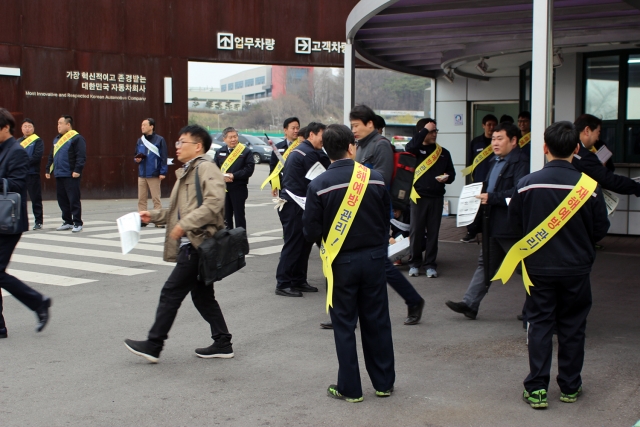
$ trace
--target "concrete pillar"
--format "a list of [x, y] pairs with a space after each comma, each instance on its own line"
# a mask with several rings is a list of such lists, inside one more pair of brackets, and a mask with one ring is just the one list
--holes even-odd
[[352, 40], [347, 39], [344, 55], [344, 124], [350, 127], [349, 114], [355, 103], [355, 51], [353, 47]]

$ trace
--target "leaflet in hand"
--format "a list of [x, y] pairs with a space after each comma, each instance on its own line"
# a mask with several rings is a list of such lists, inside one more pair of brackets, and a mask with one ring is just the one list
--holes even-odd
[[305, 178], [311, 181], [326, 171], [325, 167], [319, 162], [316, 162], [309, 170], [305, 176]]
[[603, 145], [600, 149], [597, 150], [596, 155], [602, 164], [604, 164], [611, 158], [613, 154], [606, 146], [607, 145]]
[[306, 201], [306, 197], [301, 197], [294, 194], [287, 189], [285, 189], [285, 190], [294, 201], [303, 209], [305, 209]]
[[611, 215], [615, 210], [616, 209], [619, 202], [619, 198], [613, 193], [607, 190], [603, 189], [602, 191], [604, 197], [608, 215]]
[[126, 254], [132, 250], [136, 246], [140, 239], [141, 223], [141, 219], [138, 212], [134, 212], [125, 215], [117, 219], [117, 225], [121, 240], [122, 249], [122, 253]]
[[457, 219], [457, 227], [465, 226], [470, 224], [474, 221], [481, 204], [481, 200], [475, 197], [476, 196], [481, 194], [483, 184], [480, 181], [479, 183], [475, 183], [464, 186], [459, 197]]

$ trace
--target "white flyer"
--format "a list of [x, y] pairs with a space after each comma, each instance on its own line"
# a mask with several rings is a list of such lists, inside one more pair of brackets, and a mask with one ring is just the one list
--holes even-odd
[[605, 201], [608, 214], [609, 215], [611, 215], [615, 210], [619, 202], [619, 198], [613, 193], [607, 190], [604, 189], [602, 190]]
[[287, 189], [284, 190], [290, 195], [290, 196], [303, 210], [305, 209], [306, 201], [306, 197], [301, 197], [294, 194]]
[[606, 146], [607, 145], [604, 145], [595, 153], [598, 158], [602, 164], [604, 164], [611, 158], [613, 154]]
[[140, 239], [141, 223], [141, 219], [138, 212], [134, 212], [125, 215], [117, 219], [118, 230], [120, 235], [122, 250], [122, 254], [127, 254], [136, 246]]
[[410, 238], [405, 238], [393, 244], [388, 246], [388, 258], [393, 260], [405, 256], [409, 254]]
[[325, 167], [319, 162], [316, 162], [309, 170], [305, 176], [305, 178], [310, 180], [311, 181], [326, 171]]
[[471, 224], [475, 219], [481, 204], [481, 200], [475, 197], [476, 196], [481, 194], [483, 183], [479, 182], [464, 186], [461, 192], [458, 204], [457, 223], [457, 228]]

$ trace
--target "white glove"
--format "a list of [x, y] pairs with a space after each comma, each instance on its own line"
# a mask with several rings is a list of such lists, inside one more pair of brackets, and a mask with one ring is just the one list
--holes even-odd
[[283, 199], [279, 198], [275, 198], [271, 200], [275, 203], [274, 209], [281, 211], [284, 205], [287, 201]]

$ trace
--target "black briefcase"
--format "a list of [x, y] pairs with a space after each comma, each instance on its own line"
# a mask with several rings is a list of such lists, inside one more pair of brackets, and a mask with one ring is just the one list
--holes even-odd
[[240, 227], [233, 229], [222, 229], [210, 238], [205, 240], [198, 248], [199, 262], [199, 271], [200, 279], [208, 285], [221, 280], [244, 267], [246, 264], [245, 259], [245, 255], [249, 253], [249, 246], [245, 228]]
[[20, 228], [21, 210], [21, 194], [7, 191], [8, 187], [8, 180], [2, 177], [2, 186], [3, 190], [0, 196], [0, 234], [19, 234], [23, 231]]

